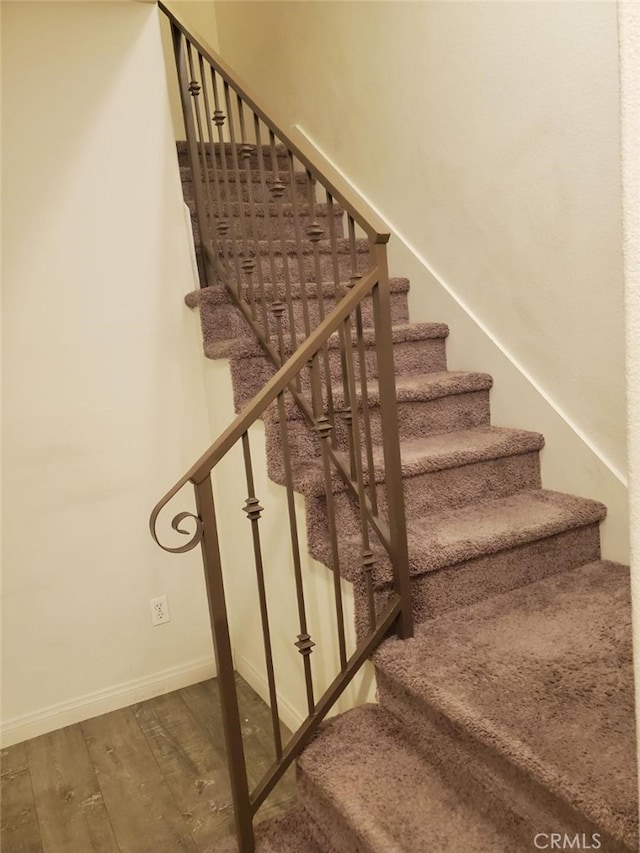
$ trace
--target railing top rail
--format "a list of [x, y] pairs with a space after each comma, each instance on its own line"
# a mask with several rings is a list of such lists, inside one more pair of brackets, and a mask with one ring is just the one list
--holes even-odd
[[218, 463], [281, 392], [282, 393], [310, 359], [318, 352], [329, 337], [374, 287], [379, 278], [379, 270], [373, 269], [360, 280], [338, 303], [323, 321], [301, 345], [254, 398], [245, 407], [212, 445], [176, 483], [155, 506], [151, 514], [151, 528], [153, 533], [156, 518], [164, 506], [190, 481], [194, 483], [202, 482]]
[[390, 236], [387, 226], [379, 216], [328, 161], [323, 158], [320, 165], [318, 153], [297, 130], [287, 132], [262, 110], [248, 87], [234, 73], [219, 55], [208, 45], [204, 39], [184, 23], [176, 12], [167, 3], [159, 1], [158, 7], [195, 47], [252, 110], [279, 138], [310, 173], [322, 183], [332, 196], [362, 228], [373, 243], [387, 243]]

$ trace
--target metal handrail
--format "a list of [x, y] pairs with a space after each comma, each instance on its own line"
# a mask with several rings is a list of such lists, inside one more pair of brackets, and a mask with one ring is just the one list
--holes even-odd
[[350, 213], [372, 242], [385, 244], [390, 240], [390, 234], [386, 224], [379, 216], [353, 189], [337, 170], [326, 162], [319, 166], [316, 153], [310, 144], [300, 134], [296, 143], [288, 131], [283, 130], [284, 122], [278, 123], [260, 107], [258, 100], [246, 83], [241, 80], [225, 62], [190, 25], [188, 26], [171, 5], [160, 0], [158, 7], [201, 54], [235, 90], [251, 110], [284, 142], [299, 161], [317, 178], [321, 178], [336, 200]]
[[[185, 548], [172, 549], [162, 545], [158, 540], [156, 525], [160, 512], [179, 491], [189, 482], [196, 484], [202, 482], [249, 428], [259, 419], [269, 405], [284, 391], [299, 372], [320, 349], [360, 302], [370, 293], [377, 280], [377, 270], [374, 270], [361, 280], [333, 310], [262, 389], [244, 408], [236, 418], [191, 467], [158, 502], [151, 513], [150, 530], [154, 541], [165, 550], [182, 553]], [[186, 533], [177, 527], [184, 518], [178, 519], [174, 528], [177, 532]]]
[[[220, 57], [163, 2], [158, 5], [171, 22], [205, 286], [222, 288], [247, 322], [276, 372], [223, 432], [154, 507], [149, 521], [152, 538], [166, 551], [179, 554], [201, 546], [220, 690], [220, 700], [240, 853], [254, 852], [253, 819], [258, 809], [368, 657], [392, 627], [400, 637], [411, 637], [413, 630], [393, 354], [390, 286], [385, 248], [390, 234], [378, 216], [330, 164], [315, 155], [306, 141], [282, 130]], [[212, 480], [217, 465], [231, 449], [241, 444], [247, 489], [244, 511], [250, 521], [276, 760], [252, 792], [249, 788], [237, 695]], [[282, 453], [282, 478], [286, 493], [299, 629], [295, 645], [301, 654], [309, 715], [287, 744], [282, 744], [266, 588], [269, 567], [264, 565], [260, 531], [262, 507], [255, 493], [249, 429], [272, 411]], [[294, 489], [295, 482], [285, 397], [290, 397], [317, 440], [315, 450], [327, 506], [328, 565], [332, 569], [340, 668], [321, 697], [315, 697], [311, 658], [313, 643], [308, 628]], [[342, 553], [339, 539], [334, 474], [341, 480], [351, 501], [351, 521], [358, 529], [356, 550], [368, 620], [355, 651], [347, 655], [341, 584]], [[196, 511], [176, 513], [170, 526], [188, 541], [173, 547], [161, 543], [156, 529], [161, 511], [190, 482], [195, 490]], [[383, 457], [383, 485], [378, 486], [374, 462], [374, 442], [368, 394], [372, 370], [375, 377]], [[393, 572], [393, 589], [378, 599], [374, 587], [374, 563], [386, 554]], [[364, 341], [365, 310], [375, 332], [375, 351], [367, 354]], [[342, 384], [340, 394], [333, 393], [336, 369]], [[386, 512], [381, 512], [379, 488], [384, 490]], [[366, 254], [369, 266], [360, 272], [361, 257]], [[337, 344], [332, 367], [329, 343]], [[318, 190], [324, 190], [326, 202], [317, 201]], [[285, 223], [285, 202], [291, 225]], [[367, 236], [360, 240], [356, 226]], [[272, 171], [264, 168], [268, 156]]]

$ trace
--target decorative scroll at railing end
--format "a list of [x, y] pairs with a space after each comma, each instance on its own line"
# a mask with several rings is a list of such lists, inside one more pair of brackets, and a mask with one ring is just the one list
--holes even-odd
[[[196, 547], [202, 539], [203, 535], [203, 527], [201, 519], [193, 513], [185, 511], [179, 513], [172, 519], [171, 524], [172, 529], [178, 533], [185, 536], [191, 536], [188, 542], [181, 546], [177, 547], [170, 547], [162, 544], [159, 539], [156, 528], [157, 520], [164, 503], [160, 503], [153, 511], [151, 515], [149, 524], [152, 537], [158, 546], [168, 553], [185, 553]], [[186, 518], [192, 518], [195, 522], [195, 529], [192, 533], [188, 530], [181, 528], [180, 525]]]

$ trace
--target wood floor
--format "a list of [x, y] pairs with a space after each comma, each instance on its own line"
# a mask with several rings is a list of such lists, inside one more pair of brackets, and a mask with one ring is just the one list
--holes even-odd
[[[234, 832], [216, 680], [211, 680], [53, 732], [2, 751], [1, 826], [0, 847], [3, 853], [113, 853], [176, 853], [180, 851], [216, 851], [221, 841]], [[241, 679], [237, 679], [250, 783], [255, 784], [273, 759], [271, 719], [268, 707]], [[259, 812], [258, 818], [271, 816], [287, 808], [294, 796], [294, 777], [291, 769]], [[290, 735], [283, 728], [283, 741]]]

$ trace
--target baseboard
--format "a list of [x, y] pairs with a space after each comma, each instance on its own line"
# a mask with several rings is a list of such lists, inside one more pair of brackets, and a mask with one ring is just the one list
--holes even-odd
[[185, 664], [162, 671], [146, 677], [82, 696], [68, 702], [53, 705], [32, 713], [26, 714], [2, 723], [0, 727], [0, 744], [3, 748], [76, 723], [206, 680], [215, 676], [215, 664], [212, 657], [192, 661]]
[[[265, 676], [245, 657], [234, 652], [234, 662], [236, 671], [265, 702], [270, 706], [268, 683]], [[278, 695], [278, 711], [281, 722], [288, 727], [290, 731], [295, 732], [302, 725], [306, 717], [301, 715], [282, 695]]]
[[[546, 444], [541, 456], [544, 487], [596, 499], [608, 505], [608, 517], [601, 527], [602, 553], [605, 558], [629, 563], [629, 531], [627, 478], [572, 420], [559, 404], [535, 380], [527, 370], [491, 332], [439, 274], [421, 253], [332, 160], [300, 125], [294, 128], [352, 187], [386, 224], [393, 238], [388, 245], [391, 270], [421, 284], [425, 294], [415, 312], [410, 291], [410, 304], [413, 321], [420, 322], [436, 319], [449, 324], [452, 333], [446, 345], [450, 369], [469, 369], [470, 362], [494, 377], [494, 386], [491, 393], [492, 416], [495, 423], [538, 431], [544, 434]], [[513, 407], [513, 399], [518, 401], [517, 410]]]

